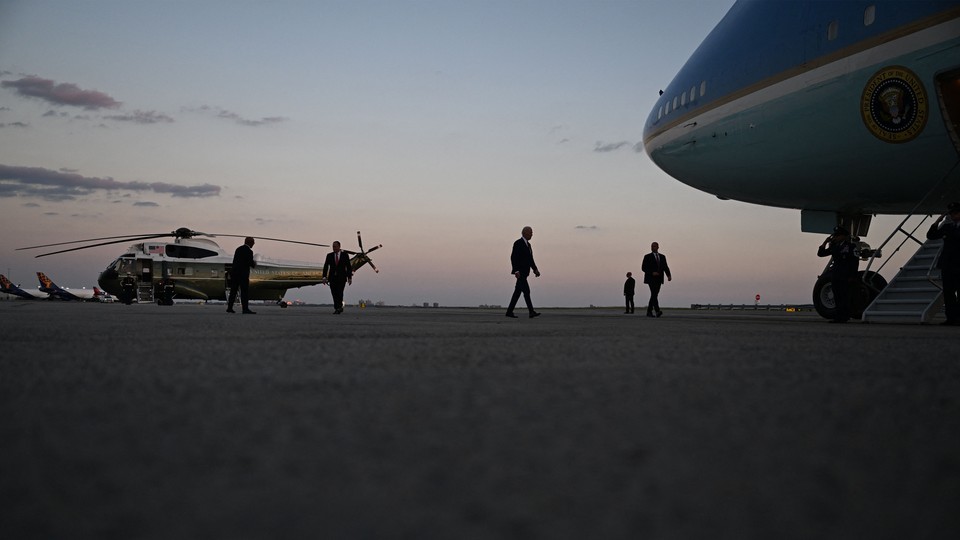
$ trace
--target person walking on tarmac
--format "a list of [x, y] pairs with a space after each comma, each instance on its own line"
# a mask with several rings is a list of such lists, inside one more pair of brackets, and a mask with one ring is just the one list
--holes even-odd
[[344, 305], [343, 302], [343, 297], [345, 286], [352, 283], [352, 268], [348, 254], [341, 251], [341, 245], [339, 241], [334, 241], [332, 244], [333, 251], [327, 254], [324, 264], [322, 274], [329, 284], [333, 298], [334, 308], [334, 314], [342, 314]]
[[530, 287], [528, 281], [531, 270], [537, 278], [541, 275], [534, 260], [530, 243], [533, 233], [532, 227], [526, 226], [522, 228], [521, 238], [515, 241], [512, 248], [511, 258], [512, 274], [516, 277], [515, 288], [505, 315], [510, 318], [518, 318], [513, 312], [522, 294], [529, 313], [529, 318], [540, 317], [540, 313], [535, 311], [532, 303]]
[[243, 314], [256, 314], [249, 307], [248, 303], [249, 279], [251, 269], [256, 267], [256, 263], [252, 249], [255, 242], [253, 237], [246, 237], [243, 245], [239, 246], [235, 252], [232, 264], [231, 275], [231, 289], [228, 301], [227, 313], [234, 313], [233, 306], [239, 291]]
[[661, 288], [664, 282], [664, 275], [668, 281], [672, 280], [671, 272], [665, 256], [659, 252], [659, 243], [654, 241], [651, 245], [651, 252], [645, 255], [642, 261], [641, 271], [645, 274], [643, 282], [649, 286], [650, 292], [650, 297], [647, 308], [647, 317], [661, 317], [663, 312], [660, 308], [658, 297]]
[[[944, 309], [946, 317], [946, 321], [940, 324], [960, 326], [960, 272], [960, 202], [953, 202], [948, 205], [947, 214], [940, 216], [927, 232], [927, 239], [943, 239], [943, 247], [936, 266], [940, 269], [944, 296]], [[945, 219], [948, 215], [950, 219]]]
[[818, 257], [832, 257], [825, 275], [830, 279], [835, 305], [834, 316], [830, 323], [845, 323], [849, 321], [850, 315], [850, 292], [858, 272], [859, 256], [856, 252], [857, 244], [851, 241], [849, 231], [841, 226], [836, 226], [832, 235], [828, 237], [818, 248]]

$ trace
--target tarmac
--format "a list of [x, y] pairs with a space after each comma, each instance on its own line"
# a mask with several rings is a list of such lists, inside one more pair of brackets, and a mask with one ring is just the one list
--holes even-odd
[[223, 305], [141, 305], [0, 301], [0, 539], [332, 538], [337, 539], [564, 539], [571, 538], [690, 539], [959, 538], [960, 526], [960, 329], [932, 325], [828, 324], [812, 313], [668, 310], [657, 320], [617, 309], [545, 309], [541, 318], [507, 319], [499, 309], [351, 308], [336, 317], [329, 308], [257, 306], [258, 315], [225, 314]]

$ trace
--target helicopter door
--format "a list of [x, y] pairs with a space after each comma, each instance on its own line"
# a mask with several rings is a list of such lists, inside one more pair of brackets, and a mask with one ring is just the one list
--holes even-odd
[[150, 259], [140, 259], [137, 261], [138, 271], [138, 300], [142, 302], [152, 302], [154, 298], [153, 291], [153, 284], [152, 275], [153, 261]]

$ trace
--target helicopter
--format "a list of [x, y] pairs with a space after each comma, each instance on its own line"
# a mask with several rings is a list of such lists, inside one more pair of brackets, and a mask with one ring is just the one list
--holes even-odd
[[[16, 250], [27, 250], [79, 244], [89, 244], [40, 254], [36, 258], [90, 248], [128, 242], [135, 242], [121, 255], [108, 264], [98, 277], [100, 287], [126, 304], [155, 301], [160, 305], [172, 305], [175, 299], [226, 300], [229, 295], [233, 257], [210, 238], [223, 237], [245, 238], [245, 235], [204, 233], [182, 227], [168, 233], [112, 236], [24, 247]], [[257, 266], [251, 270], [249, 288], [250, 300], [276, 301], [282, 308], [288, 305], [282, 300], [288, 289], [327, 283], [321, 264], [274, 260], [256, 255]], [[368, 254], [380, 248], [382, 243], [364, 251], [361, 234], [357, 231], [360, 252], [341, 250], [351, 257], [350, 263], [354, 272], [366, 264], [379, 273]], [[329, 245], [274, 238], [254, 237], [258, 240], [272, 241], [324, 247]]]

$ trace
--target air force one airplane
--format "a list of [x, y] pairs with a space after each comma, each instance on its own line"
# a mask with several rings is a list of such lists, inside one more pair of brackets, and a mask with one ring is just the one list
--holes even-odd
[[949, 202], [960, 198], [960, 1], [880, 1], [823, 1], [738, 0], [666, 87], [644, 123], [643, 148], [655, 164], [675, 179], [720, 198], [800, 210], [802, 232], [828, 233], [840, 223], [859, 236], [866, 236], [873, 214], [941, 214]]
[[50, 294], [37, 290], [27, 289], [23, 289], [15, 285], [4, 275], [0, 273], [0, 292], [28, 299], [46, 299], [50, 298]]

